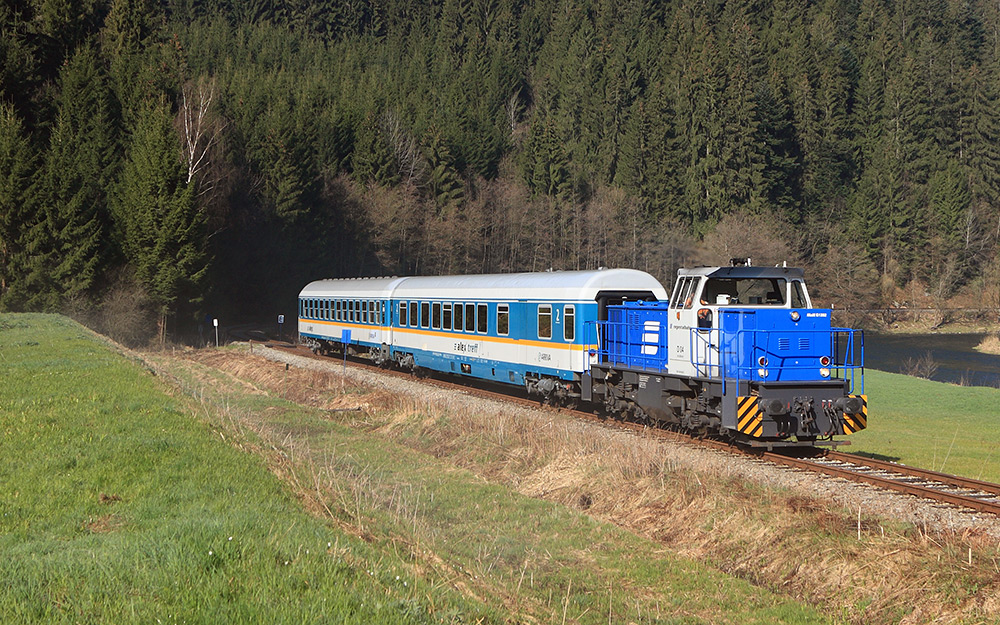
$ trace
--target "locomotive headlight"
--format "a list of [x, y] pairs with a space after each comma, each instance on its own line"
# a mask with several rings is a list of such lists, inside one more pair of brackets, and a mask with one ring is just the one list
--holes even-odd
[[819, 369], [820, 376], [824, 378], [829, 378], [831, 373], [830, 369], [826, 367], [824, 367]]
[[824, 367], [828, 367], [831, 363], [831, 358], [828, 356], [821, 356], [819, 360], [820, 364]]
[[763, 368], [759, 368], [761, 369], [758, 369], [758, 375], [762, 378], [766, 378], [768, 375], [768, 370]]
[[798, 311], [793, 310], [790, 314], [790, 317], [793, 322], [798, 322], [800, 319], [800, 315]]
[[760, 356], [758, 359], [758, 364], [762, 367], [766, 367], [768, 364], [768, 359], [764, 356]]

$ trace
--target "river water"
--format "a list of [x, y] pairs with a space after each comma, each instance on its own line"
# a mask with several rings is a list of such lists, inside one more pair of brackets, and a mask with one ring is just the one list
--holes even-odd
[[907, 359], [916, 360], [929, 354], [938, 367], [931, 379], [939, 381], [979, 386], [1000, 387], [1000, 356], [981, 353], [973, 348], [985, 338], [983, 334], [878, 334], [865, 332], [865, 368], [902, 373]]

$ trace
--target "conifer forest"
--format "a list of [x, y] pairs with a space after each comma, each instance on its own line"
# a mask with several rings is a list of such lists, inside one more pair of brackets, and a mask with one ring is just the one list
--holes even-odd
[[142, 328], [183, 335], [208, 313], [230, 322], [295, 314], [295, 294], [317, 278], [561, 270], [619, 266], [647, 270], [670, 288], [677, 267], [749, 256], [758, 264], [804, 265], [816, 300], [840, 308], [874, 309], [907, 305], [1000, 307], [1000, 3], [995, 0], [151, 0], [4, 0], [0, 10], [0, 310], [69, 311], [142, 338]]

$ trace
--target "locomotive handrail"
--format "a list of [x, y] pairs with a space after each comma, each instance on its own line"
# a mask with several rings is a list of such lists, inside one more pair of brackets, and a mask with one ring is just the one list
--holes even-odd
[[591, 350], [585, 364], [585, 371], [589, 371], [595, 356], [598, 363], [613, 364], [650, 370], [667, 370], [668, 339], [665, 327], [658, 327], [655, 331], [640, 324], [627, 322], [589, 321], [585, 325], [595, 327], [597, 338], [597, 351]]
[[[783, 372], [829, 368], [831, 381], [837, 379], [848, 381], [851, 393], [864, 393], [863, 365], [864, 359], [863, 331], [836, 327], [821, 332], [829, 335], [831, 361], [825, 368], [815, 362], [794, 364], [795, 353], [785, 354], [771, 344], [773, 332], [762, 329], [740, 329], [723, 336], [721, 329], [690, 327], [689, 332], [689, 361], [701, 377], [720, 379], [724, 387], [731, 382], [781, 380]], [[596, 349], [590, 346], [583, 370], [588, 371], [594, 362], [649, 370], [664, 371], [668, 369], [668, 328], [662, 325], [650, 326], [634, 322], [590, 321], [587, 326], [593, 325], [596, 338]], [[817, 330], [782, 330], [782, 335], [799, 334], [815, 335]], [[761, 366], [758, 359], [763, 355], [768, 365]], [[749, 346], [749, 353], [744, 353], [744, 346]]]
[[[720, 338], [720, 328], [710, 328], [690, 327], [689, 332], [689, 361], [695, 368], [699, 375], [711, 378], [716, 377], [724, 379], [722, 367], [722, 359], [723, 351]], [[709, 358], [703, 361], [697, 359], [702, 352]], [[717, 362], [713, 363], [712, 358], [713, 353], [718, 356]], [[711, 375], [714, 368], [715, 376]]]

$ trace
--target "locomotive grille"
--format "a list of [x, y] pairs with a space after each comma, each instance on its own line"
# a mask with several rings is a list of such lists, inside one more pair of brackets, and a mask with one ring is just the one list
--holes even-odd
[[787, 337], [780, 337], [778, 340], [778, 350], [786, 351], [790, 349], [790, 339]]
[[798, 346], [800, 351], [808, 351], [810, 347], [810, 342], [808, 337], [800, 337], [798, 341]]

